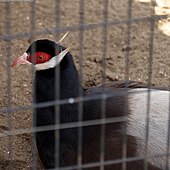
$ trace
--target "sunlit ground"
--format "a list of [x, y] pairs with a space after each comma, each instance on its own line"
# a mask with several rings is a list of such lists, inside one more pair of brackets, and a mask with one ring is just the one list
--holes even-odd
[[169, 17], [167, 19], [161, 20], [160, 20], [158, 24], [158, 28], [165, 34], [169, 36], [170, 36], [170, 5], [170, 0], [136, 0], [134, 1], [150, 3], [154, 4], [155, 8], [154, 6], [155, 10], [155, 14], [160, 15], [168, 15]]

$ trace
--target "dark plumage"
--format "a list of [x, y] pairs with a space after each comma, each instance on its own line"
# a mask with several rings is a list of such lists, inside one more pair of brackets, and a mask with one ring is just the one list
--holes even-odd
[[[106, 98], [106, 103], [105, 108], [106, 118], [122, 117], [123, 121], [124, 116], [131, 114], [131, 109], [127, 100], [127, 92], [130, 91], [125, 88], [125, 82], [121, 81], [114, 82], [109, 84], [91, 88], [87, 90], [83, 89], [80, 83], [77, 71], [70, 53], [68, 52], [56, 67], [43, 70], [36, 71], [34, 83], [35, 91], [34, 102], [38, 103], [57, 100], [55, 97], [55, 87], [58, 82], [55, 82], [55, 74], [57, 70], [59, 70], [60, 80], [60, 94], [59, 99], [63, 99], [76, 98], [80, 96], [79, 91], [81, 88], [84, 96], [91, 96], [103, 94], [116, 94]], [[78, 122], [79, 110], [78, 103], [68, 103], [66, 104], [60, 105], [60, 111], [55, 113], [55, 106], [36, 108], [34, 114], [35, 127], [50, 125], [54, 125], [56, 119], [55, 114], [60, 116], [60, 123]], [[60, 159], [59, 161], [60, 167], [77, 165], [78, 149], [78, 128], [67, 128], [59, 131], [60, 135], [60, 141], [59, 152]], [[122, 149], [124, 132], [123, 127], [129, 123], [122, 121], [115, 123], [108, 123], [105, 127], [105, 160], [113, 160], [122, 159], [123, 147]], [[83, 127], [82, 148], [82, 164], [96, 162], [100, 161], [100, 150], [101, 128], [101, 124], [88, 126]], [[55, 146], [57, 138], [55, 136], [55, 130], [45, 131], [35, 133], [35, 138], [40, 158], [43, 164], [46, 169], [55, 168]], [[90, 100], [83, 102], [83, 121], [90, 120], [100, 119], [102, 115], [102, 99], [100, 98], [94, 100]], [[38, 40], [31, 45], [26, 52], [30, 55], [33, 55], [31, 49], [34, 45], [35, 51], [33, 52], [39, 51], [47, 53], [52, 57], [66, 49], [60, 45], [56, 44], [52, 41], [46, 40]], [[133, 135], [127, 132], [127, 158], [134, 157], [140, 157], [138, 152], [140, 139]], [[144, 170], [144, 160], [139, 160], [137, 161], [129, 161], [126, 165], [127, 170]], [[141, 88], [145, 88], [145, 86], [141, 83], [130, 81], [128, 84], [128, 89]], [[105, 170], [118, 170], [122, 169], [122, 164], [120, 163], [105, 166]], [[164, 169], [149, 160], [148, 159], [148, 170], [155, 170]], [[100, 168], [96, 166], [88, 170], [97, 170]], [[125, 107], [128, 106], [128, 113], [125, 112]]]

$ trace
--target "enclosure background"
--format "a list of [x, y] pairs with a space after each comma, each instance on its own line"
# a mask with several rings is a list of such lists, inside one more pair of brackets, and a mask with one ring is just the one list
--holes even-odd
[[[107, 5], [107, 10], [104, 8], [105, 0], [61, 0], [59, 6], [59, 11], [56, 10], [57, 5], [55, 0], [37, 0], [34, 5], [31, 1], [11, 1], [10, 5], [0, 0], [0, 94], [0, 151], [0, 169], [6, 169], [12, 163], [13, 169], [29, 169], [33, 166], [32, 161], [32, 139], [30, 131], [32, 124], [32, 110], [18, 110], [10, 113], [11, 116], [9, 120], [9, 113], [5, 112], [5, 108], [31, 105], [32, 99], [32, 80], [33, 76], [31, 68], [22, 66], [17, 69], [11, 69], [11, 61], [17, 56], [22, 54], [28, 47], [31, 42], [36, 39], [45, 38], [51, 39], [56, 41], [60, 39], [62, 35], [70, 28], [70, 32], [68, 36], [62, 43], [66, 48], [71, 44], [71, 52], [76, 63], [77, 69], [82, 71], [82, 82], [85, 87], [90, 87], [102, 83], [104, 74], [106, 77], [106, 81], [109, 82], [116, 80], [124, 80], [127, 75], [125, 67], [127, 52], [129, 53], [129, 62], [128, 60], [129, 70], [128, 79], [147, 82], [148, 78], [148, 63], [151, 33], [151, 22], [147, 17], [163, 15], [165, 14], [170, 15], [170, 6], [167, 0], [162, 1], [164, 6], [161, 5], [161, 0], [157, 1], [157, 4], [149, 1], [143, 2], [133, 0], [131, 8], [131, 13], [132, 19], [137, 19], [138, 22], [133, 22], [130, 27], [130, 33], [128, 30], [127, 22], [125, 22], [128, 18], [129, 0], [109, 0]], [[170, 70], [170, 38], [169, 29], [163, 30], [164, 24], [168, 24], [169, 18], [160, 21], [156, 20], [154, 30], [152, 77], [152, 84], [169, 88]], [[19, 133], [10, 137], [6, 135], [9, 129], [15, 130]], [[33, 36], [22, 34], [31, 31], [37, 31], [37, 34]], [[106, 57], [106, 68], [103, 75], [103, 57]], [[63, 29], [63, 31], [55, 33], [55, 28], [59, 28], [62, 30], [63, 27], [68, 29]], [[81, 23], [87, 25], [83, 30], [79, 27]], [[9, 161], [9, 152], [12, 152], [12, 161]], [[99, 24], [95, 26], [96, 23], [102, 23], [113, 22], [113, 24]], [[38, 170], [43, 168], [38, 160]], [[107, 42], [105, 54], [103, 51], [105, 42]], [[130, 48], [128, 44], [128, 32], [130, 37]], [[82, 59], [82, 66], [80, 69], [79, 60]], [[22, 130], [28, 131], [28, 133], [22, 133]], [[14, 36], [11, 37], [5, 36], [10, 34]], [[9, 143], [11, 143], [12, 148], [9, 147]], [[82, 2], [84, 2], [83, 9], [82, 6]], [[81, 18], [83, 15], [83, 21]]]

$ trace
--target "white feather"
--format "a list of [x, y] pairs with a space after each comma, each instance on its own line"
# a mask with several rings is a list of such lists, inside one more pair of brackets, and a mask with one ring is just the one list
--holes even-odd
[[66, 37], [69, 33], [69, 31], [65, 33], [62, 37], [57, 43], [60, 44]]
[[[167, 152], [170, 153], [170, 151], [167, 151], [168, 145], [170, 145], [168, 142], [168, 135], [170, 135], [168, 131], [169, 122], [170, 114], [170, 93], [169, 91], [157, 90], [152, 90], [150, 91], [150, 95], [149, 106], [150, 104], [149, 113], [149, 127], [148, 132], [149, 130], [148, 143], [148, 160], [154, 165], [156, 165], [163, 169], [166, 169], [166, 161], [167, 157], [166, 156]], [[147, 118], [148, 96], [148, 89], [142, 88], [140, 89], [136, 89], [130, 90], [130, 94], [129, 98], [130, 108], [129, 123], [128, 127], [127, 128], [128, 134], [137, 137], [138, 141], [138, 145], [137, 154], [139, 156], [144, 156], [145, 154], [146, 134]], [[157, 158], [151, 158], [154, 156], [159, 156], [160, 154], [164, 154], [164, 156]], [[170, 159], [169, 162], [170, 164]]]

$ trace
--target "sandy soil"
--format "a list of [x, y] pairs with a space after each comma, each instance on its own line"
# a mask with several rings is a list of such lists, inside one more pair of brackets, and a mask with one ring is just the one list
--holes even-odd
[[[33, 74], [30, 68], [22, 66], [14, 71], [10, 66], [13, 58], [23, 53], [34, 39], [47, 38], [57, 40], [64, 34], [52, 34], [40, 35], [32, 37], [21, 37], [14, 39], [9, 43], [1, 38], [1, 35], [5, 35], [9, 32], [6, 28], [6, 20], [9, 15], [10, 19], [10, 33], [14, 35], [23, 32], [29, 32], [31, 29], [31, 5], [29, 1], [25, 1], [19, 2], [15, 0], [11, 3], [10, 9], [11, 13], [5, 13], [6, 6], [4, 2], [0, 0], [0, 56], [1, 60], [0, 65], [0, 154], [0, 169], [6, 170], [9, 166], [16, 170], [22, 169], [24, 170], [31, 169], [35, 163], [36, 169], [42, 169], [40, 161], [31, 162], [36, 154], [36, 150], [32, 149], [33, 143], [31, 134], [32, 116], [32, 109], [23, 109], [14, 111], [2, 112], [8, 107], [15, 108], [19, 106], [27, 106], [31, 105], [32, 99], [32, 80]], [[109, 25], [107, 29], [107, 50], [106, 54], [103, 53], [104, 45], [104, 33], [106, 30], [101, 26], [91, 29], [87, 29], [83, 31], [83, 55], [80, 56], [80, 43], [81, 41], [79, 37], [80, 33], [78, 29], [71, 31], [62, 44], [67, 47], [72, 43], [71, 52], [74, 57], [77, 68], [83, 72], [82, 82], [85, 87], [97, 85], [105, 81], [103, 74], [103, 56], [106, 55], [106, 68], [105, 73], [107, 83], [116, 80], [123, 80], [128, 75], [129, 79], [147, 82], [148, 78], [150, 40], [151, 30], [151, 23], [148, 21], [132, 24], [130, 37], [131, 39], [131, 44], [130, 48], [127, 47], [127, 26], [125, 23], [114, 25]], [[87, 24], [103, 22], [104, 18], [103, 12], [104, 6], [103, 0], [91, 0], [85, 1], [84, 10], [80, 12], [79, 0], [62, 0], [60, 6], [60, 21], [55, 16], [55, 0], [37, 0], [35, 7], [35, 31], [47, 29], [52, 29], [59, 25], [60, 27], [80, 25], [80, 14], [84, 13], [84, 23]], [[155, 23], [153, 51], [152, 76], [152, 83], [159, 86], [168, 87], [170, 76], [170, 37], [164, 31], [160, 30], [160, 25], [169, 22], [169, 18]], [[127, 0], [109, 0], [108, 9], [108, 21], [121, 21], [127, 19], [127, 11], [128, 5]], [[154, 10], [154, 4], [158, 8], [159, 4], [148, 2], [140, 2], [136, 0], [133, 2], [132, 11], [132, 18], [136, 18], [150, 16], [154, 13], [157, 15]], [[126, 71], [126, 56], [129, 49], [129, 74]], [[163, 14], [170, 15], [168, 6], [160, 6], [164, 10]], [[18, 135], [7, 136], [9, 129], [15, 130]], [[83, 60], [83, 66], [81, 69], [78, 61]], [[55, 23], [56, 19], [61, 22]]]

